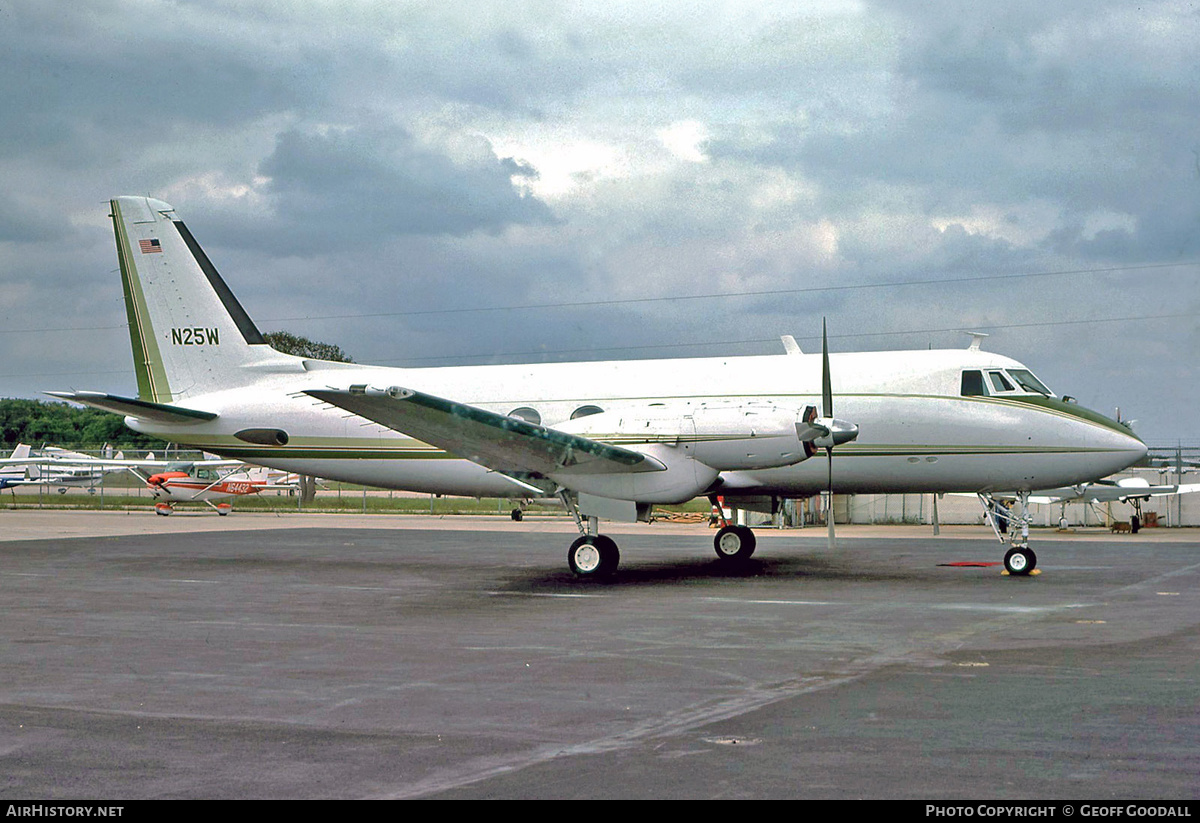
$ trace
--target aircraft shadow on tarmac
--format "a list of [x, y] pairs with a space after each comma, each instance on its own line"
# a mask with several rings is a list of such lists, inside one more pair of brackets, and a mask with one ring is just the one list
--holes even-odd
[[985, 568], [959, 569], [940, 569], [932, 562], [927, 565], [898, 564], [888, 566], [849, 550], [831, 555], [797, 554], [789, 556], [755, 557], [737, 564], [697, 557], [681, 557], [677, 560], [631, 560], [623, 565], [613, 577], [602, 580], [580, 580], [565, 570], [517, 569], [507, 577], [507, 585], [515, 590], [555, 588], [577, 592], [646, 586], [690, 585], [706, 581], [769, 580], [800, 580], [867, 583], [871, 582], [937, 584], [939, 580], [956, 585], [961, 584], [963, 575], [997, 577], [996, 569]]

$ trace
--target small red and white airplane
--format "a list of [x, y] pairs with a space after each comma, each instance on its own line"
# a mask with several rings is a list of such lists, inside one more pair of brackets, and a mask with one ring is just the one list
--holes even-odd
[[175, 502], [204, 502], [224, 517], [232, 510], [230, 502], [215, 502], [274, 489], [299, 490], [299, 475], [262, 467], [246, 467], [225, 472], [195, 464], [179, 464], [143, 478], [156, 501], [155, 514], [166, 516], [172, 514]]

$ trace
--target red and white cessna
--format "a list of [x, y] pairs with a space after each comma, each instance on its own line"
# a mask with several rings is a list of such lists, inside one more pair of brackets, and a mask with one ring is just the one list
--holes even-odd
[[231, 512], [231, 503], [225, 502], [230, 498], [259, 493], [271, 489], [284, 489], [295, 491], [299, 489], [298, 475], [261, 467], [250, 467], [223, 472], [218, 469], [182, 464], [153, 474], [145, 479], [153, 497], [158, 501], [155, 506], [156, 515], [170, 515], [176, 502], [203, 502], [223, 516]]

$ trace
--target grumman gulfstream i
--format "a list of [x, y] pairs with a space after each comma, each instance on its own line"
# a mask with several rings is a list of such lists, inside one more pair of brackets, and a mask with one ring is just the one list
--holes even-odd
[[[463, 496], [558, 497], [573, 514], [581, 534], [568, 551], [569, 566], [581, 577], [612, 574], [620, 556], [613, 539], [597, 533], [597, 519], [644, 520], [652, 506], [720, 494], [729, 506], [821, 493], [964, 492], [1041, 489], [1094, 481], [1135, 463], [1147, 450], [1126, 426], [1057, 397], [1022, 364], [972, 345], [962, 350], [874, 352], [805, 354], [788, 338], [785, 355], [408, 369], [334, 363], [283, 354], [271, 348], [170, 204], [143, 197], [119, 197], [110, 202], [138, 385], [136, 398], [89, 392], [53, 392], [56, 396], [119, 413], [137, 431], [272, 468], [388, 488]], [[753, 531], [726, 523], [714, 539], [717, 556], [731, 563], [754, 551]], [[1025, 574], [1037, 564], [1023, 531], [1007, 554], [1009, 571]]]

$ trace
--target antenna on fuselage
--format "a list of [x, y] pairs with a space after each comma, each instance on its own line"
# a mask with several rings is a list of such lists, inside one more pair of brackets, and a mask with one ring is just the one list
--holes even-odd
[[971, 331], [963, 331], [972, 338], [971, 342], [968, 347], [968, 351], [979, 351], [983, 340], [989, 336], [989, 334]]

